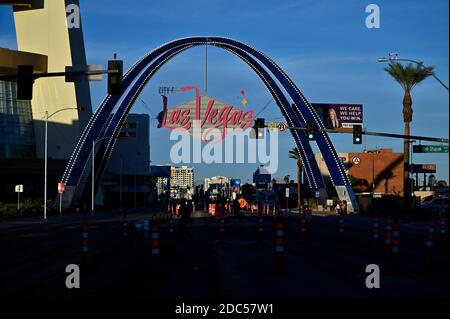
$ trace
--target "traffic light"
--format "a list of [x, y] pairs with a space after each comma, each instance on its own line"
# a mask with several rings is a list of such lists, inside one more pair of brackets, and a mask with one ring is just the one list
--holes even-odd
[[360, 125], [353, 125], [353, 144], [362, 144], [362, 126]]
[[258, 139], [264, 138], [265, 123], [265, 119], [261, 118], [257, 118], [256, 120], [255, 118], [255, 123], [253, 127], [253, 129], [255, 133], [255, 138]]
[[17, 72], [17, 100], [32, 100], [33, 90], [33, 85], [34, 81], [33, 76], [34, 69], [33, 65], [18, 65]]
[[315, 140], [315, 129], [313, 124], [311, 123], [307, 123], [306, 130], [307, 136], [309, 140]]
[[121, 60], [109, 60], [108, 63], [108, 71], [118, 71], [118, 73], [108, 73], [108, 94], [111, 95], [118, 95], [122, 94], [123, 88], [122, 90], [123, 76], [123, 61]]

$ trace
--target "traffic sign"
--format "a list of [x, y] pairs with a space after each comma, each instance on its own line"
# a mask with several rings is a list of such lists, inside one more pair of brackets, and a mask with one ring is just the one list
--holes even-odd
[[412, 173], [436, 173], [436, 164], [412, 164]]
[[356, 157], [352, 158], [352, 163], [356, 165], [359, 165], [361, 163], [361, 159], [359, 157]]
[[278, 125], [278, 130], [281, 131], [281, 132], [286, 130], [286, 124], [282, 122], [281, 121]]
[[21, 184], [17, 185], [15, 187], [15, 192], [18, 193], [22, 193], [23, 191], [23, 185]]
[[315, 191], [315, 198], [320, 198], [320, 192], [319, 191]]
[[448, 145], [413, 145], [413, 153], [447, 153], [449, 152], [449, 148]]
[[270, 131], [272, 131], [276, 129], [277, 128], [277, 124], [275, 122], [271, 121], [270, 121], [268, 125], [269, 132]]
[[286, 198], [289, 198], [289, 189], [287, 186], [286, 191]]
[[62, 194], [63, 193], [65, 192], [65, 183], [61, 183], [63, 182], [59, 183], [58, 184], [58, 193]]

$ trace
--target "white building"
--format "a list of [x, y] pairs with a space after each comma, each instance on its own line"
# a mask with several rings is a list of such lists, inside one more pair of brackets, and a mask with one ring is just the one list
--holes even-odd
[[178, 167], [172, 166], [171, 169], [171, 187], [178, 187], [185, 188], [189, 187], [191, 189], [195, 188], [194, 187], [194, 170], [192, 167], [182, 166]]

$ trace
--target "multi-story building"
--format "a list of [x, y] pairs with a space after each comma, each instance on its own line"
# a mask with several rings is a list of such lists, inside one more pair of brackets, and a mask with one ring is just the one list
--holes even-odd
[[[346, 173], [349, 177], [352, 183], [353, 188], [356, 193], [362, 193], [366, 192], [396, 195], [403, 195], [403, 153], [395, 153], [390, 149], [379, 149], [377, 150], [367, 150], [361, 153], [339, 153], [338, 155], [346, 169]], [[316, 159], [320, 170], [329, 191], [331, 191], [332, 187], [328, 170], [320, 153], [316, 153]]]
[[192, 167], [182, 166], [177, 167], [172, 165], [171, 170], [171, 187], [189, 188], [192, 189], [194, 188], [194, 170]]
[[[132, 207], [143, 207], [153, 199], [150, 174], [150, 147], [149, 142], [150, 122], [150, 118], [148, 114], [128, 114], [127, 118], [123, 126], [107, 164], [102, 182], [102, 186], [103, 194], [106, 200], [98, 199], [98, 204], [105, 202], [112, 206], [116, 206], [120, 203], [125, 206]], [[101, 192], [96, 193], [101, 195]]]
[[[67, 83], [64, 77], [39, 78], [33, 84], [33, 97], [31, 101], [17, 100], [16, 81], [0, 81], [0, 200], [10, 200], [14, 198], [14, 184], [24, 184], [24, 197], [43, 196], [43, 168], [45, 132], [45, 112], [49, 114], [48, 127], [48, 185], [55, 188], [62, 175], [65, 165], [92, 113], [89, 84], [86, 79], [75, 83]], [[87, 65], [84, 46], [82, 25], [76, 28], [68, 28], [66, 6], [68, 1], [60, 0], [45, 1], [27, 0], [0, 1], [0, 5], [12, 6], [13, 10], [10, 19], [14, 21], [16, 43], [11, 44], [9, 48], [0, 48], [0, 75], [15, 75], [19, 65], [32, 65], [35, 73], [60, 72], [71, 66], [80, 69], [85, 69]], [[79, 5], [79, 0], [70, 0], [71, 5]]]
[[155, 196], [158, 200], [162, 200], [168, 198], [166, 197], [170, 195], [170, 190], [171, 168], [171, 164], [165, 165], [151, 165], [151, 174], [153, 182], [155, 186], [154, 192], [156, 193]]

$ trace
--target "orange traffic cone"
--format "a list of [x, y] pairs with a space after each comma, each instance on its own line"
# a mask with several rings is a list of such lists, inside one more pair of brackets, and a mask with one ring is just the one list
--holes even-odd
[[275, 250], [275, 273], [280, 274], [284, 273], [284, 222], [282, 218], [279, 218], [276, 224], [276, 229]]

